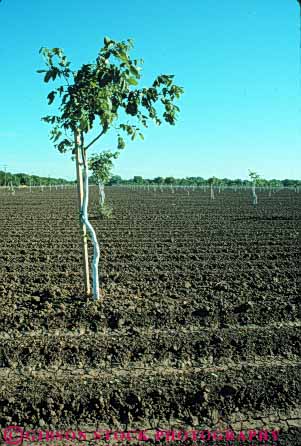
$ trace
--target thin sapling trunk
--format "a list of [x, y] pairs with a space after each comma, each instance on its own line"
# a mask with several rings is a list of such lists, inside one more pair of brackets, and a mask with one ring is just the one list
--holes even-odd
[[105, 203], [105, 197], [104, 184], [100, 181], [98, 181], [99, 198], [99, 203], [100, 207], [103, 207]]
[[258, 202], [258, 200], [256, 192], [256, 182], [254, 179], [252, 186], [252, 191], [253, 201], [253, 205], [256, 206]]
[[83, 171], [84, 189], [83, 205], [82, 206], [81, 216], [83, 224], [85, 225], [88, 231], [92, 241], [93, 247], [92, 275], [93, 281], [93, 296], [94, 300], [98, 300], [100, 296], [99, 289], [99, 278], [98, 267], [100, 255], [100, 251], [99, 246], [97, 239], [96, 234], [88, 218], [89, 189], [88, 167], [85, 156], [83, 153], [83, 163], [84, 167]]

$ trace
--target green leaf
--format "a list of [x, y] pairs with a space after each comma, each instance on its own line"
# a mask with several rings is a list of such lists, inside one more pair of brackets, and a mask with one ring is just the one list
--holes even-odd
[[54, 54], [60, 57], [62, 57], [62, 50], [59, 48], [53, 48], [52, 51]]
[[132, 65], [130, 67], [131, 74], [132, 73], [135, 77], [140, 78], [140, 75], [138, 69]]
[[125, 143], [124, 139], [120, 136], [118, 136], [118, 149], [120, 150], [125, 148]]
[[55, 91], [53, 91], [49, 93], [47, 97], [48, 101], [49, 106], [54, 100], [57, 92]]
[[136, 79], [131, 77], [132, 78], [128, 78], [127, 80], [130, 85], [136, 85], [134, 86], [138, 85], [138, 83]]
[[86, 116], [82, 116], [80, 119], [80, 129], [84, 131], [90, 130], [89, 129], [89, 121], [87, 117]]
[[125, 52], [121, 51], [118, 51], [117, 54], [120, 59], [125, 63], [128, 64], [128, 58]]
[[111, 43], [112, 43], [112, 41], [109, 37], [105, 36], [104, 39], [104, 45], [107, 46]]
[[140, 138], [143, 140], [144, 140], [144, 135], [141, 133], [139, 133]]
[[53, 80], [55, 80], [58, 74], [59, 76], [60, 74], [60, 73], [58, 69], [57, 68], [53, 68], [51, 72], [51, 76]]
[[57, 131], [57, 133], [55, 134], [53, 139], [55, 143], [60, 137], [61, 137], [62, 133], [61, 131]]
[[52, 71], [47, 71], [45, 76], [44, 78], [44, 82], [48, 83], [52, 76]]

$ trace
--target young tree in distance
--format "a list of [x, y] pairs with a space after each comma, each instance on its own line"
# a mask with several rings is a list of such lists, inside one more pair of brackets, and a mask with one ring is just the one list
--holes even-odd
[[252, 189], [253, 201], [253, 205], [256, 206], [258, 202], [258, 200], [256, 192], [256, 183], [260, 180], [260, 176], [258, 173], [249, 170], [249, 176], [252, 182]]
[[91, 156], [88, 160], [88, 168], [93, 172], [93, 176], [98, 186], [99, 192], [99, 204], [102, 209], [105, 204], [105, 199], [104, 184], [107, 183], [111, 176], [111, 172], [113, 167], [113, 159], [117, 159], [119, 152], [104, 151], [99, 154], [95, 154]]
[[[94, 246], [93, 265], [93, 299], [99, 299], [99, 285], [98, 272], [99, 248], [94, 230], [88, 219], [88, 171], [87, 150], [111, 129], [116, 130], [117, 150], [124, 149], [125, 145], [124, 134], [133, 140], [138, 136], [144, 140], [140, 127], [148, 127], [148, 120], [154, 121], [159, 126], [163, 120], [173, 126], [180, 108], [173, 103], [183, 92], [183, 88], [173, 84], [174, 75], [159, 75], [149, 88], [135, 88], [139, 83], [142, 60], [131, 59], [129, 54], [134, 45], [132, 40], [117, 42], [105, 36], [103, 46], [100, 50], [94, 63], [84, 64], [76, 71], [71, 70], [70, 64], [61, 48], [41, 48], [40, 52], [44, 58], [47, 70], [37, 70], [44, 75], [44, 82], [61, 80], [60, 85], [48, 94], [48, 103], [51, 104], [57, 97], [60, 101], [58, 115], [45, 116], [42, 120], [53, 125], [50, 137], [56, 148], [63, 153], [70, 150], [76, 158], [79, 205], [82, 231], [86, 295], [90, 294], [89, 270], [86, 232], [87, 228]], [[84, 136], [94, 127], [99, 126], [99, 133], [86, 144]], [[163, 110], [162, 118], [155, 107], [158, 103]]]
[[208, 182], [210, 186], [210, 199], [213, 200], [215, 199], [214, 190], [214, 186], [216, 186], [218, 182], [218, 179], [214, 176], [210, 178], [209, 177]]

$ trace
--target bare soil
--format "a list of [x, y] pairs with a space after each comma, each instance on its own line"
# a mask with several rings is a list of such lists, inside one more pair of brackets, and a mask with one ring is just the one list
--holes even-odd
[[209, 191], [180, 189], [159, 191], [123, 188], [107, 188], [107, 199], [114, 209], [113, 219], [102, 220], [97, 217], [97, 190], [91, 189], [90, 217], [97, 234], [101, 249], [100, 273], [102, 300], [94, 302], [84, 296], [76, 189], [17, 191], [15, 195], [0, 191], [0, 408], [0, 428], [13, 424], [35, 429], [61, 428], [105, 425], [121, 429], [187, 426], [214, 428], [225, 426], [281, 429], [280, 444], [301, 445], [300, 359], [301, 347], [301, 310], [298, 278], [300, 263], [300, 232], [301, 200], [298, 192], [283, 190], [269, 195], [264, 191], [258, 192], [258, 206], [254, 209], [250, 191], [222, 191], [211, 201]]

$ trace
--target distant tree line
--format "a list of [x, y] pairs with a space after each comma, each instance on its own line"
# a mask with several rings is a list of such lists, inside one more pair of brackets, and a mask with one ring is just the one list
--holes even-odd
[[[131, 179], [124, 179], [118, 175], [114, 175], [105, 183], [108, 185], [160, 185], [189, 186], [195, 185], [198, 186], [210, 185], [212, 184], [216, 186], [250, 186], [251, 184], [250, 180], [232, 179], [211, 177], [206, 179], [202, 177], [188, 177], [184, 178], [164, 177], [156, 177], [152, 179], [143, 178], [142, 176], [135, 176]], [[15, 186], [38, 186], [42, 185], [46, 186], [50, 185], [67, 184], [73, 184], [77, 181], [71, 181], [61, 178], [44, 177], [22, 173], [14, 174], [0, 170], [0, 186], [8, 186], [12, 183]], [[271, 186], [276, 187], [301, 186], [301, 180], [287, 179], [282, 180], [274, 179], [270, 180], [260, 179], [257, 184], [259, 186]], [[97, 184], [97, 179], [92, 175], [89, 180], [93, 184]]]
[[[200, 177], [189, 177], [183, 178], [165, 177], [157, 177], [153, 179], [146, 179], [141, 176], [135, 176], [131, 179], [126, 180], [117, 175], [113, 175], [107, 182], [107, 185], [163, 185], [186, 186], [190, 186], [194, 185], [199, 186], [210, 185], [212, 184], [218, 186], [249, 186], [252, 184], [250, 180], [233, 179], [212, 177], [207, 179]], [[260, 179], [257, 183], [258, 186], [269, 186], [278, 187], [282, 186], [286, 187], [291, 186], [301, 185], [301, 180], [286, 179], [282, 180], [274, 179], [270, 180]], [[91, 177], [92, 183], [93, 181], [93, 177]]]
[[38, 186], [42, 185], [47, 186], [49, 185], [68, 184], [74, 183], [74, 181], [68, 181], [64, 179], [60, 178], [43, 177], [35, 175], [31, 175], [23, 173], [12, 174], [11, 172], [0, 171], [0, 186], [10, 186], [11, 184], [14, 186]]

